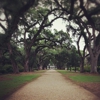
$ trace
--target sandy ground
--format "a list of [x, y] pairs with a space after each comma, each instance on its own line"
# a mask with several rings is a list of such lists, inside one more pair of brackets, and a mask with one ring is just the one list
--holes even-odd
[[40, 77], [34, 81], [24, 86], [17, 91], [15, 92], [6, 99], [7, 100], [100, 100], [100, 98], [99, 98], [95, 95], [81, 87], [77, 85], [76, 85], [70, 81], [65, 79], [62, 75], [54, 70], [49, 70], [47, 71]]

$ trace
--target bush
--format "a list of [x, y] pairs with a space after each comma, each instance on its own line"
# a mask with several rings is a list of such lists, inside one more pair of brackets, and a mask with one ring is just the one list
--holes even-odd
[[86, 72], [90, 72], [90, 65], [85, 65], [84, 68], [85, 73]]
[[[3, 66], [0, 66], [0, 74], [2, 74], [13, 73], [13, 70], [12, 65], [8, 64], [7, 64]], [[23, 72], [24, 71], [24, 67], [23, 66], [19, 64], [18, 66], [19, 68], [19, 72]]]
[[24, 67], [20, 64], [18, 64], [19, 70], [19, 72], [23, 72], [24, 71]]
[[[72, 68], [71, 66], [71, 70], [75, 71], [75, 66], [73, 66]], [[76, 71], [80, 71], [80, 67], [76, 67]], [[69, 66], [68, 70], [70, 70], [70, 68]]]
[[97, 69], [98, 73], [100, 73], [100, 65]]
[[12, 66], [10, 65], [3, 65], [5, 66], [0, 66], [0, 72], [1, 74], [12, 73], [13, 71]]

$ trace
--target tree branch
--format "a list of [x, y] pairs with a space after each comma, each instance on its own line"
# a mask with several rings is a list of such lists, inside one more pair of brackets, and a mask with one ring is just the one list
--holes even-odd
[[0, 23], [0, 25], [5, 32], [8, 30]]
[[92, 27], [93, 25], [94, 27], [94, 23], [91, 17], [87, 12], [87, 11], [83, 5], [83, 0], [80, 0], [80, 8], [83, 10], [84, 14], [88, 20]]

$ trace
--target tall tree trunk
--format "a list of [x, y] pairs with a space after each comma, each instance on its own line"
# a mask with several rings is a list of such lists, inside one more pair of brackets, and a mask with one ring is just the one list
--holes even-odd
[[25, 72], [29, 72], [29, 54], [26, 54], [24, 66], [24, 70]]
[[3, 52], [2, 54], [2, 50], [0, 50], [0, 58], [2, 58]]
[[91, 60], [91, 67], [90, 72], [93, 73], [98, 73], [97, 70], [97, 65], [98, 57], [96, 56], [97, 57], [92, 57]]
[[15, 60], [13, 57], [10, 57], [11, 62], [13, 67], [13, 72], [15, 73], [19, 73], [19, 69]]
[[14, 57], [12, 48], [10, 42], [8, 43], [7, 44], [10, 56], [11, 64], [12, 62], [13, 72], [15, 73], [19, 73], [18, 65], [17, 64]]
[[80, 69], [80, 72], [83, 73], [84, 71], [84, 58], [81, 57]]
[[24, 35], [24, 41], [25, 39], [24, 44], [25, 55], [24, 66], [24, 70], [25, 72], [29, 72], [29, 59], [30, 55], [31, 47], [29, 47], [28, 43], [27, 45], [26, 36], [26, 32]]
[[71, 70], [71, 65], [70, 67], [70, 72]]
[[80, 35], [77, 42], [78, 52], [80, 56], [80, 73], [83, 73], [84, 71], [84, 63], [85, 55], [86, 45], [84, 46], [83, 51], [83, 55], [81, 52], [79, 44], [80, 40], [82, 36], [83, 35]]
[[100, 53], [100, 51], [96, 48], [98, 47], [93, 46], [95, 47], [93, 49], [88, 46], [88, 50], [90, 55], [90, 63], [91, 67], [90, 72], [93, 73], [99, 73], [97, 71], [97, 67], [98, 57]]
[[[94, 24], [90, 23], [91, 25], [89, 26], [85, 23], [81, 20], [83, 19], [77, 19], [77, 23], [79, 24], [81, 31], [82, 29], [81, 34], [83, 37], [85, 41], [85, 44], [90, 56], [91, 62], [90, 60], [91, 68], [90, 72], [93, 73], [97, 73], [97, 64], [98, 56], [100, 53], [100, 46], [99, 42], [100, 38], [100, 32], [98, 36], [97, 37], [97, 32], [95, 30]], [[84, 14], [85, 12], [85, 10], [82, 4], [83, 3], [83, 1], [79, 3], [82, 3], [80, 4], [82, 9], [84, 9]], [[91, 26], [92, 32], [90, 32], [90, 28], [89, 27]], [[84, 30], [86, 29], [86, 32], [82, 31]]]

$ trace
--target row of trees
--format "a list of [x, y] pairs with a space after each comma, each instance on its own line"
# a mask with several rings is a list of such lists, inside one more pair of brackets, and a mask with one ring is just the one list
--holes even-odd
[[[74, 35], [76, 35], [78, 39], [77, 44], [79, 53], [81, 57], [81, 72], [84, 72], [84, 60], [86, 56], [89, 56], [90, 57], [91, 73], [97, 73], [97, 65], [98, 57], [100, 53], [100, 41], [99, 43], [100, 39], [99, 40], [100, 32], [99, 28], [100, 22], [99, 22], [100, 6], [100, 2], [97, 0], [93, 1], [95, 0], [73, 0], [75, 1], [71, 0], [70, 1], [68, 0], [64, 0], [60, 2], [61, 1], [55, 0], [53, 0], [57, 3], [56, 4], [68, 17], [69, 22], [70, 22], [68, 26], [68, 32], [70, 28], [71, 30], [72, 31]], [[85, 45], [83, 50], [83, 54], [81, 54], [80, 49], [79, 43], [81, 38], [83, 38], [85, 42]], [[85, 55], [85, 50], [89, 51], [88, 52], [88, 55]], [[71, 25], [71, 23], [72, 22], [76, 25]]]
[[[6, 49], [2, 56], [0, 60], [1, 68], [1, 72], [5, 74], [7, 69], [10, 72], [15, 71], [13, 72], [18, 73], [20, 71], [33, 71], [35, 69], [37, 69], [38, 70], [41, 66], [43, 70], [44, 69], [50, 64], [52, 65], [53, 64], [59, 69], [63, 69], [68, 66], [79, 66], [78, 57], [79, 57], [76, 52], [77, 52], [75, 47], [73, 46], [72, 48], [71, 42], [72, 42], [68, 35], [68, 37], [67, 37], [65, 32], [61, 31], [54, 30], [56, 31], [52, 34], [50, 30], [44, 30], [46, 31], [41, 34], [43, 35], [40, 35], [38, 41], [35, 41], [35, 43], [32, 47], [31, 50], [28, 55], [28, 58], [26, 58], [26, 53], [25, 49], [27, 48], [27, 50], [29, 49], [28, 47], [31, 42], [30, 41], [30, 37], [27, 37], [27, 39], [25, 39], [26, 42], [27, 40], [27, 47], [26, 44], [24, 48], [24, 45], [24, 39], [23, 38], [19, 39], [17, 44], [15, 44], [15, 42], [12, 38], [10, 45], [10, 49], [12, 53], [12, 55], [10, 55], [10, 52], [9, 52], [7, 47], [4, 48]], [[27, 70], [26, 69], [26, 61], [28, 61], [27, 66]], [[13, 67], [13, 69], [12, 70], [11, 63]], [[56, 33], [56, 37], [55, 35]], [[21, 41], [21, 45], [20, 43]], [[17, 45], [19, 46], [16, 46]]]
[[[99, 31], [99, 20], [100, 6], [99, 8], [100, 2], [97, 0], [60, 0], [53, 0], [55, 1], [49, 0], [8, 0], [1, 0], [0, 3], [0, 15], [1, 13], [0, 21], [1, 31], [2, 29], [0, 36], [0, 55], [1, 61], [5, 55], [9, 58], [11, 63], [13, 67], [13, 71], [17, 73], [19, 72], [18, 67], [18, 61], [17, 63], [18, 58], [19, 58], [19, 62], [24, 66], [24, 69], [27, 73], [27, 71], [32, 70], [31, 68], [37, 61], [39, 65], [40, 60], [36, 60], [39, 53], [42, 54], [41, 51], [45, 48], [52, 48], [60, 46], [66, 48], [66, 56], [67, 54], [69, 49], [75, 54], [72, 47], [71, 40], [69, 35], [70, 31], [74, 34], [73, 35], [77, 36], [78, 41], [77, 39], [78, 52], [80, 56], [81, 60], [80, 65], [80, 71], [84, 73], [84, 60], [86, 56], [89, 56], [90, 58], [91, 72], [93, 73], [97, 73], [97, 65], [98, 57], [100, 53], [100, 43], [99, 39], [100, 35]], [[50, 27], [51, 27], [53, 22], [58, 18], [62, 18], [66, 23], [67, 20], [66, 30], [67, 28], [66, 33], [62, 31], [55, 31], [54, 33], [50, 31]], [[80, 48], [79, 44], [82, 37], [83, 38], [85, 42], [84, 41], [85, 45], [83, 51], [83, 53], [82, 54]], [[50, 14], [51, 15], [55, 17], [50, 20], [49, 18]], [[62, 59], [65, 64], [66, 60], [63, 60], [69, 57], [64, 56], [66, 57]], [[62, 57], [63, 54], [60, 55], [56, 55], [56, 59], [58, 56]], [[86, 50], [89, 51], [87, 55], [85, 54]], [[70, 58], [73, 59], [74, 55]], [[79, 59], [77, 61], [79, 64]], [[19, 57], [18, 56], [15, 55], [19, 55]], [[46, 65], [48, 64], [43, 64]], [[63, 65], [59, 66], [60, 67]]]

